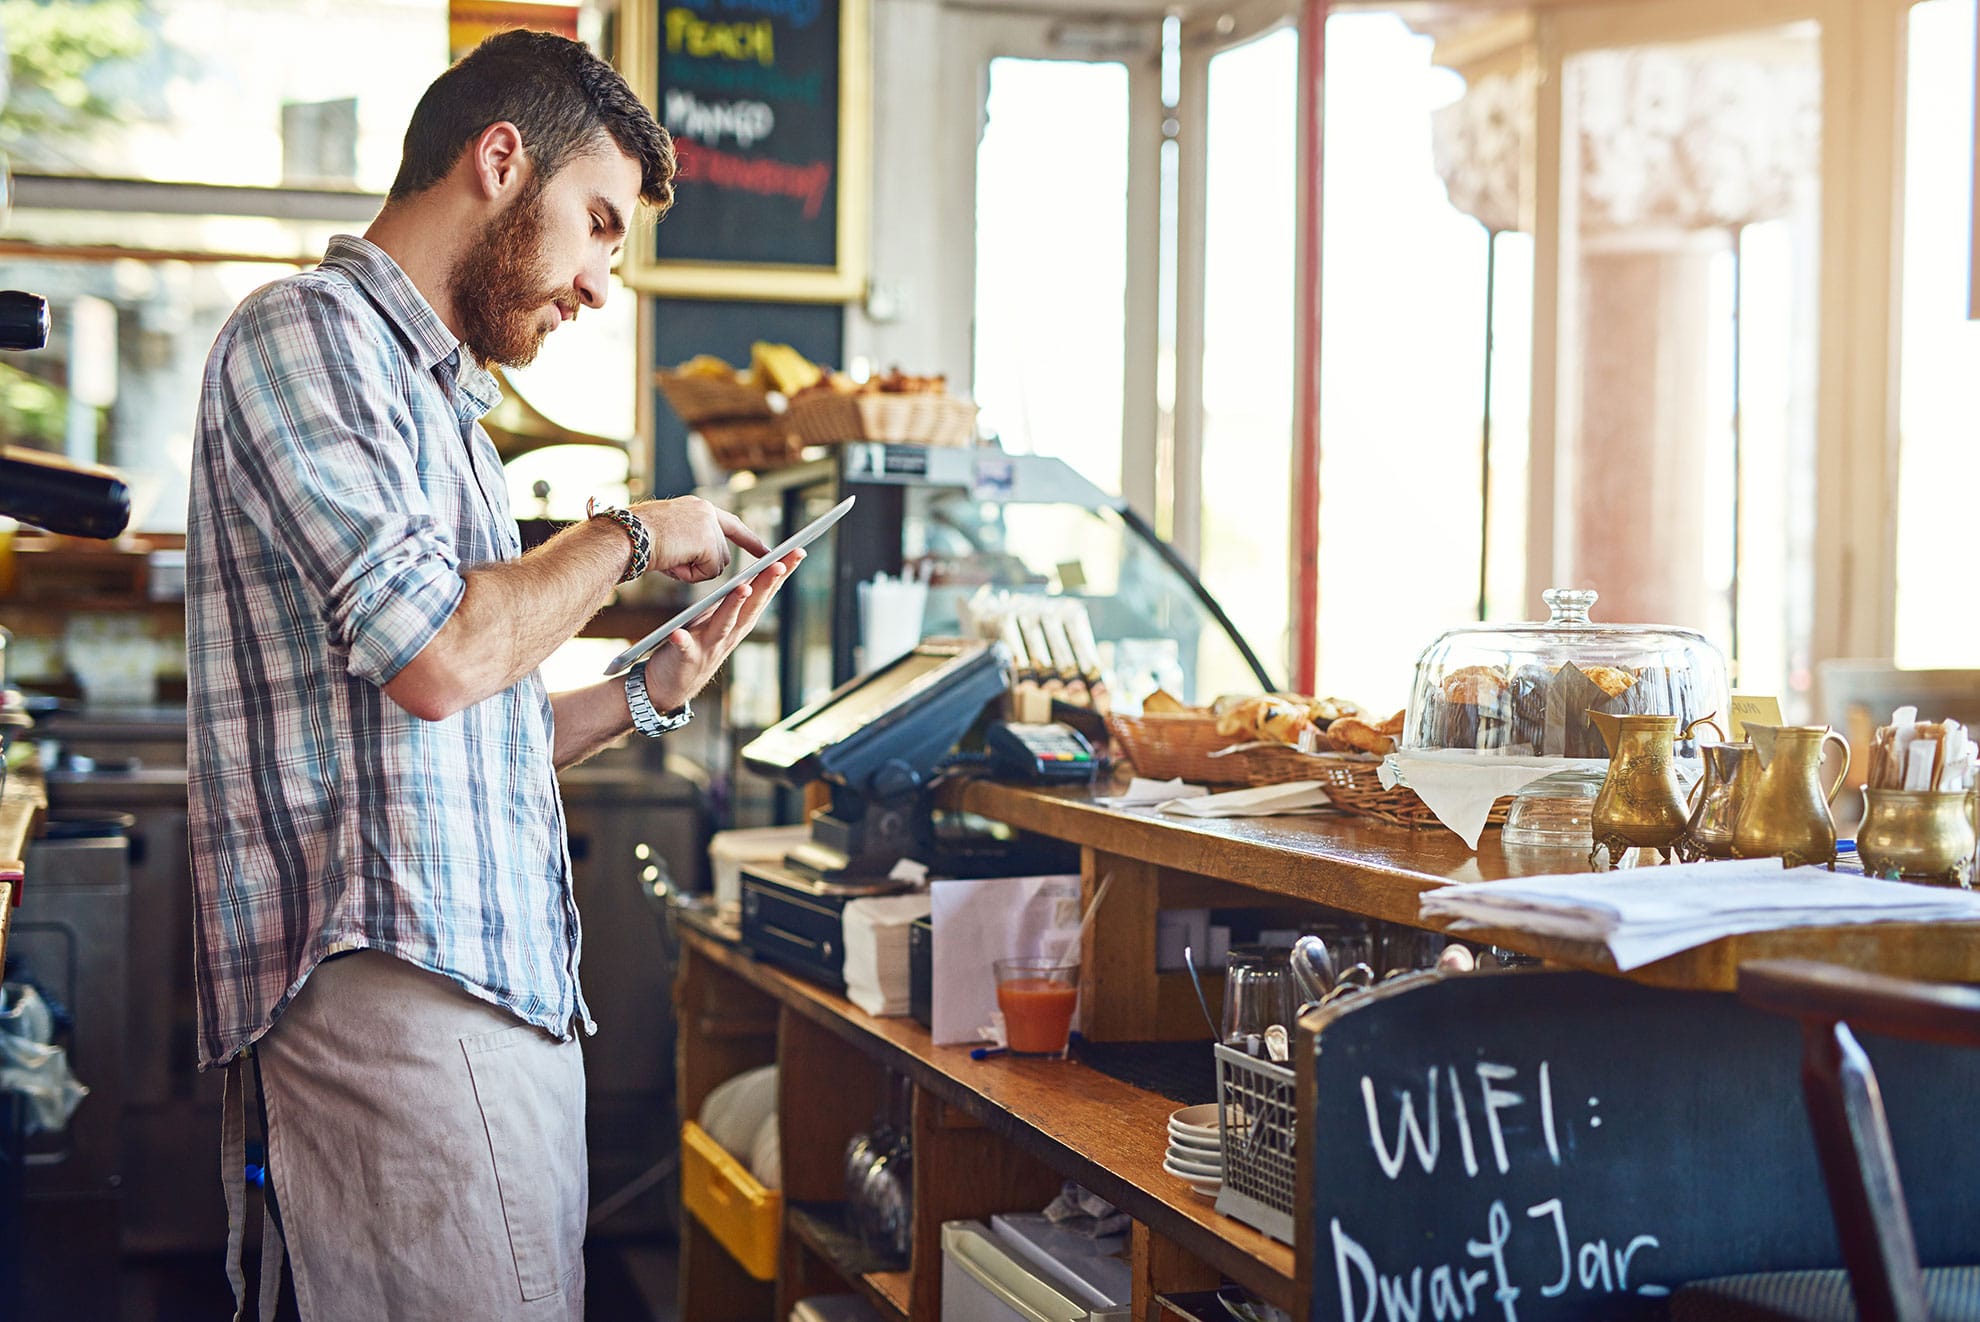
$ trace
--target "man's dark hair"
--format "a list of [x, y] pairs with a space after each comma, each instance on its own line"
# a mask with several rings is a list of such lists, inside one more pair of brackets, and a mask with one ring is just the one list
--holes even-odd
[[540, 187], [574, 156], [596, 149], [598, 135], [604, 133], [641, 168], [640, 199], [660, 215], [671, 205], [676, 161], [671, 138], [618, 72], [582, 44], [554, 34], [517, 29], [491, 36], [435, 80], [419, 101], [406, 132], [400, 169], [388, 196], [394, 202], [427, 190], [449, 173], [473, 139], [493, 123], [507, 121], [517, 126]]

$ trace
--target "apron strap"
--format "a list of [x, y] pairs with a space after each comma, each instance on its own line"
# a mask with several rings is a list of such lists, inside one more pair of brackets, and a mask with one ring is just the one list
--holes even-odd
[[[264, 1185], [259, 1303], [260, 1322], [275, 1322], [283, 1268], [286, 1256], [286, 1246], [275, 1221], [272, 1202], [266, 1195]], [[264, 1167], [264, 1180], [271, 1178]]]
[[237, 1055], [226, 1064], [223, 1088], [220, 1164], [223, 1192], [228, 1215], [226, 1269], [235, 1299], [233, 1322], [243, 1322], [246, 1287], [242, 1261], [242, 1252], [245, 1227], [245, 1123], [241, 1056]]
[[[237, 1055], [227, 1064], [224, 1078], [221, 1153], [221, 1174], [228, 1219], [226, 1270], [236, 1303], [232, 1322], [244, 1322], [247, 1292], [243, 1256], [246, 1215], [246, 1126], [242, 1055]], [[264, 1182], [258, 1312], [261, 1322], [275, 1322], [286, 1246], [275, 1221], [273, 1204]], [[264, 1157], [264, 1181], [272, 1179]]]

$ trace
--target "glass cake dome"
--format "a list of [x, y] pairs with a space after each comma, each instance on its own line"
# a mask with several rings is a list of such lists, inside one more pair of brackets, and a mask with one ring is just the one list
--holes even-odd
[[[1517, 795], [1503, 835], [1505, 845], [1589, 848], [1591, 804], [1605, 773], [1609, 751], [1588, 713], [1675, 715], [1681, 727], [1715, 714], [1723, 727], [1729, 700], [1724, 654], [1700, 633], [1672, 626], [1598, 623], [1589, 617], [1599, 595], [1593, 590], [1555, 588], [1542, 594], [1551, 614], [1546, 621], [1467, 626], [1442, 634], [1419, 656], [1400, 746], [1403, 751], [1468, 750], [1504, 758], [1564, 758], [1586, 762], [1534, 781]], [[1695, 746], [1686, 742], [1679, 754], [1695, 757]]]

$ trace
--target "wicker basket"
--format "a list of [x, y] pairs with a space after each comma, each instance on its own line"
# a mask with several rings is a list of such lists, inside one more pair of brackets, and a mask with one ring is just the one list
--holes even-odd
[[711, 420], [764, 419], [774, 415], [764, 391], [732, 379], [680, 373], [664, 369], [655, 372], [655, 380], [669, 404], [683, 420], [692, 426]]
[[791, 430], [786, 420], [776, 417], [756, 418], [704, 421], [694, 425], [694, 430], [703, 437], [716, 464], [726, 471], [760, 471], [779, 468], [798, 462], [805, 444]]
[[[1334, 806], [1345, 813], [1411, 827], [1441, 825], [1416, 792], [1405, 786], [1384, 788], [1379, 777], [1380, 760], [1367, 755], [1304, 753], [1290, 747], [1270, 746], [1223, 752], [1247, 741], [1242, 736], [1218, 734], [1216, 717], [1191, 714], [1158, 714], [1135, 717], [1116, 715], [1108, 718], [1110, 733], [1139, 774], [1157, 779], [1181, 778], [1195, 783], [1254, 786], [1312, 780], [1321, 783]], [[1494, 806], [1487, 822], [1502, 825], [1511, 799], [1502, 797]]]
[[787, 416], [806, 444], [826, 444], [862, 440], [907, 442], [946, 447], [968, 447], [975, 443], [976, 404], [952, 395], [932, 393], [902, 394], [853, 394], [817, 392], [794, 399]]
[[1107, 719], [1110, 735], [1140, 775], [1156, 779], [1179, 778], [1196, 783], [1217, 784], [1249, 784], [1243, 754], [1213, 759], [1210, 754], [1242, 742], [1239, 736], [1218, 734], [1215, 717], [1189, 714], [1156, 714], [1139, 716], [1112, 715]]

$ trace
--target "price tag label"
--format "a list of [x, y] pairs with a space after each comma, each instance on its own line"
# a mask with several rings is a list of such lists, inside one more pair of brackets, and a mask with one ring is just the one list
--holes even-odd
[[1728, 737], [1733, 742], [1742, 742], [1746, 740], [1745, 727], [1748, 723], [1759, 725], [1776, 726], [1784, 724], [1778, 698], [1768, 695], [1735, 695], [1730, 698], [1730, 726]]

